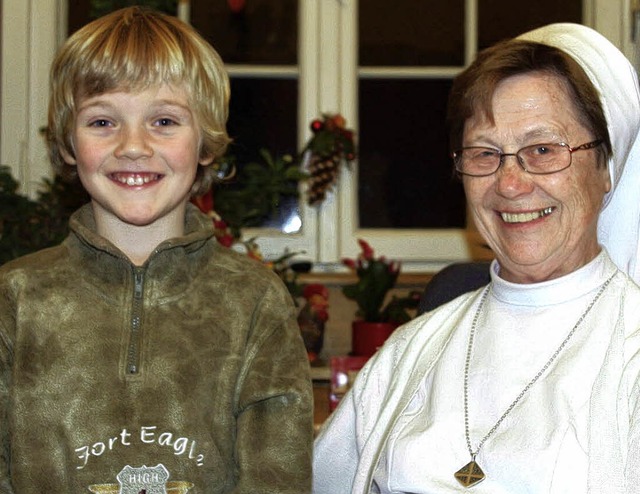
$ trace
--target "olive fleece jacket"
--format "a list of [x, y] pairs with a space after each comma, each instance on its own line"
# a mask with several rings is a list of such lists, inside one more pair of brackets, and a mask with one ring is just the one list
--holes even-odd
[[220, 246], [214, 238], [211, 221], [189, 204], [185, 236], [162, 243], [143, 266], [135, 267], [117, 248], [96, 233], [91, 206], [82, 207], [70, 220], [71, 234], [61, 245], [9, 262], [0, 268], [0, 494], [70, 494], [91, 492], [134, 493], [310, 493], [313, 405], [308, 363], [290, 295], [275, 274], [254, 260]]

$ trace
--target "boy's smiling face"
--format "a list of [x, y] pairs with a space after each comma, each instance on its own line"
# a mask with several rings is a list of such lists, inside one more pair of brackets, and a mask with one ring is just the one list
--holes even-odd
[[77, 166], [80, 179], [91, 197], [98, 224], [119, 222], [134, 226], [165, 225], [179, 225], [183, 223], [185, 209], [196, 174], [198, 163], [209, 164], [211, 159], [203, 160], [200, 156], [201, 134], [195, 113], [191, 110], [186, 90], [165, 84], [136, 91], [115, 91], [87, 97], [79, 97], [76, 103], [77, 111], [72, 132], [74, 155], [64, 155], [66, 162]]

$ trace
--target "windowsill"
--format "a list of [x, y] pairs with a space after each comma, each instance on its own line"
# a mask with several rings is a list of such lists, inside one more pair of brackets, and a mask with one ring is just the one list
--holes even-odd
[[[340, 286], [355, 283], [358, 277], [353, 273], [301, 273], [298, 279], [301, 283], [307, 284], [316, 283], [327, 285], [333, 285]], [[428, 273], [400, 273], [397, 281], [396, 286], [400, 288], [416, 286], [423, 287], [431, 280], [435, 273], [430, 272]]]
[[330, 381], [331, 375], [330, 367], [327, 365], [323, 365], [321, 366], [311, 366], [310, 371], [312, 381], [316, 382]]

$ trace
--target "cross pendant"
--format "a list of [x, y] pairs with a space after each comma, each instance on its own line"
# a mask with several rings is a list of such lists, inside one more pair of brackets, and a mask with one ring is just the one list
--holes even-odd
[[467, 464], [454, 474], [455, 477], [461, 485], [467, 488], [471, 487], [477, 484], [482, 481], [485, 477], [484, 473], [478, 464], [473, 460]]

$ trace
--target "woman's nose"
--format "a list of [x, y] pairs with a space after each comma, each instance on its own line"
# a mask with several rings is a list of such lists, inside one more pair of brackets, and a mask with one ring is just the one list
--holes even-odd
[[153, 151], [150, 145], [148, 132], [143, 128], [131, 126], [127, 126], [122, 129], [120, 133], [120, 140], [115, 153], [116, 157], [121, 158], [138, 159], [142, 157], [147, 157], [151, 155]]
[[503, 161], [496, 173], [496, 189], [502, 196], [511, 197], [530, 192], [533, 188], [533, 184], [532, 175], [526, 171], [519, 161], [517, 156], [513, 154], [507, 154], [502, 156]]

